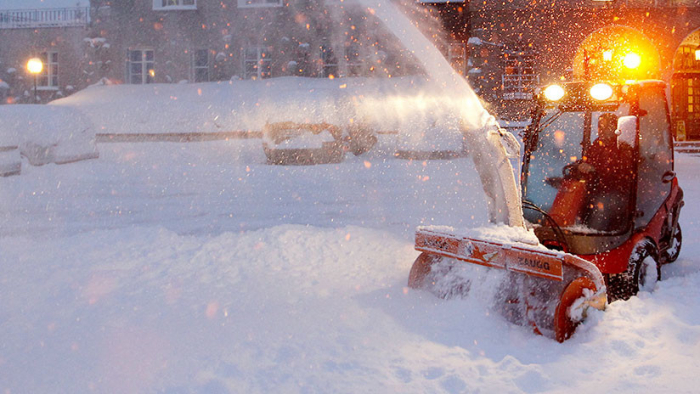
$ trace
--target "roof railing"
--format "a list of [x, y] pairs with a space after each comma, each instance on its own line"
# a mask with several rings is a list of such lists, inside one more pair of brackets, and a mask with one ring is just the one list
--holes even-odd
[[0, 29], [40, 28], [65, 27], [82, 27], [87, 26], [89, 19], [89, 7], [73, 7], [69, 8], [52, 8], [32, 9], [10, 10], [0, 10]]

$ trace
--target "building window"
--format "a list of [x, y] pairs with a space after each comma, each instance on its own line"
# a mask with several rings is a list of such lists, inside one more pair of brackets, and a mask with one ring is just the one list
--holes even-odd
[[466, 49], [464, 43], [460, 42], [449, 42], [447, 48], [447, 54], [446, 58], [450, 64], [455, 70], [458, 73], [463, 76], [466, 74]]
[[207, 82], [210, 80], [209, 71], [209, 51], [206, 49], [198, 49], [193, 52], [192, 56], [192, 60], [193, 78], [194, 82]]
[[535, 88], [539, 85], [539, 76], [534, 73], [535, 52], [530, 49], [521, 51], [505, 51], [505, 68], [502, 77], [502, 83], [503, 99], [508, 100], [527, 100], [532, 99]]
[[327, 44], [320, 47], [320, 57], [322, 61], [322, 76], [328, 78], [333, 78], [339, 76], [338, 71], [338, 62], [333, 50], [333, 48]]
[[127, 65], [127, 79], [129, 84], [147, 84], [154, 83], [155, 74], [154, 63], [154, 51], [149, 49], [136, 49], [134, 50], [128, 50], [127, 57], [128, 58]]
[[271, 54], [271, 48], [260, 45], [249, 45], [244, 50], [244, 79], [258, 79], [269, 78], [271, 75], [271, 65], [272, 61]]
[[41, 60], [44, 65], [42, 73], [38, 78], [37, 85], [39, 89], [50, 90], [57, 90], [59, 85], [58, 76], [59, 65], [58, 58], [58, 52], [54, 51], [49, 51], [41, 54], [40, 56]]
[[700, 59], [698, 59], [700, 47], [695, 47], [686, 45], [682, 45], [678, 50], [675, 55], [674, 64], [674, 68], [678, 70], [696, 70], [700, 69]]
[[238, 7], [241, 8], [277, 7], [283, 6], [283, 0], [238, 0]]
[[153, 0], [153, 10], [195, 10], [197, 7], [196, 0]]
[[700, 82], [700, 78], [694, 77], [696, 78], [687, 78], [687, 88], [685, 98], [685, 100], [687, 103], [688, 114], [690, 118], [695, 119], [700, 119]]
[[360, 51], [360, 45], [354, 42], [345, 45], [345, 60], [347, 68], [347, 76], [351, 77], [360, 76], [363, 74], [363, 63]]

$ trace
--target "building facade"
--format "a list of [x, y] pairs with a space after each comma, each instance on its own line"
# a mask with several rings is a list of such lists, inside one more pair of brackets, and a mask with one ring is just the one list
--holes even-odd
[[[89, 61], [85, 55], [86, 43], [85, 39], [88, 35], [89, 17], [89, 7], [70, 7], [72, 8], [45, 9], [0, 10], [0, 103], [21, 103], [44, 102], [69, 94], [86, 86], [85, 74], [89, 68]], [[25, 68], [28, 60], [35, 57], [41, 58], [44, 65], [42, 72], [35, 76], [28, 73]]]
[[359, 8], [334, 6], [326, 8], [323, 0], [242, 0], [232, 1], [210, 0], [92, 0], [92, 30], [95, 43], [94, 63], [100, 65], [100, 78], [106, 78], [112, 82], [136, 84], [223, 81], [232, 79], [260, 79], [282, 76], [295, 76], [337, 78], [356, 76], [396, 76], [410, 72], [413, 66], [403, 59], [397, 43], [387, 35], [375, 34], [381, 27], [378, 22], [365, 17]]
[[[351, 5], [324, 6], [329, 0], [91, 0], [89, 9], [77, 7], [57, 10], [0, 11], [0, 102], [34, 102], [33, 84], [36, 80], [38, 100], [45, 102], [99, 82], [136, 84], [223, 81], [234, 79], [261, 79], [283, 76], [337, 78], [359, 76], [398, 76], [415, 72], [417, 65], [390, 34], [381, 33], [382, 25]], [[521, 0], [454, 2], [434, 0], [411, 10], [418, 26], [428, 32], [456, 70], [465, 77], [497, 116], [508, 119], [526, 119], [537, 87], [560, 80], [608, 78], [605, 70], [623, 56], [627, 47], [643, 54], [643, 66], [632, 77], [662, 79], [669, 83], [674, 125], [679, 139], [700, 139], [700, 0], [560, 0], [544, 2]], [[33, 56], [42, 57], [47, 67], [36, 79], [24, 72], [27, 59]], [[431, 20], [439, 18], [447, 35], [436, 34]]]

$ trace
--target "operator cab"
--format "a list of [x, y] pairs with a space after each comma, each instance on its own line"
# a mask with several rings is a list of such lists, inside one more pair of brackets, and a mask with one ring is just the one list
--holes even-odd
[[667, 203], [675, 176], [672, 137], [664, 83], [660, 81], [641, 81], [616, 84], [581, 82], [550, 86], [539, 94], [531, 123], [525, 134], [525, 152], [522, 170], [522, 191], [525, 217], [533, 226], [537, 235], [545, 245], [581, 255], [595, 254], [611, 250], [621, 245], [635, 233], [647, 227], [652, 219]]

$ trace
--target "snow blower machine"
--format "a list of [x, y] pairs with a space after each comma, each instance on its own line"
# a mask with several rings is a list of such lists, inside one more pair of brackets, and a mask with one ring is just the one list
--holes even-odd
[[[680, 253], [682, 235], [678, 219], [683, 204], [683, 194], [674, 171], [673, 139], [664, 82], [652, 80], [620, 83], [575, 82], [547, 87], [538, 94], [531, 122], [524, 134], [520, 193], [505, 152], [512, 136], [493, 125], [487, 133], [491, 142], [471, 145], [471, 153], [487, 198], [491, 222], [503, 224], [484, 229], [463, 231], [442, 227], [424, 227], [417, 230], [415, 248], [421, 252], [410, 272], [409, 287], [429, 290], [442, 298], [473, 292], [474, 282], [483, 282], [482, 278], [454, 275], [463, 267], [475, 265], [497, 269], [504, 274], [494, 300], [509, 321], [532, 328], [534, 332], [562, 341], [571, 336], [590, 308], [604, 309], [607, 302], [627, 299], [641, 290], [652, 289], [660, 277], [660, 265], [675, 261]], [[500, 157], [495, 167], [491, 158]]]

